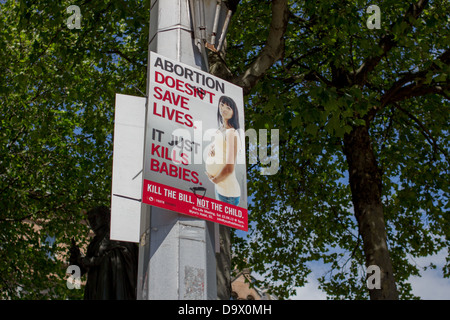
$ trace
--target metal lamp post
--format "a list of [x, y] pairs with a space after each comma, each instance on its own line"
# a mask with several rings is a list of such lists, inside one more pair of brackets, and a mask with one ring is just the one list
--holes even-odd
[[[141, 203], [140, 240], [138, 279], [138, 299], [201, 299], [217, 299], [217, 290], [215, 249], [216, 229], [214, 223], [179, 214], [175, 212], [151, 206]], [[222, 1], [208, 0], [151, 0], [150, 25], [148, 52], [152, 51], [171, 59], [208, 71], [207, 48], [213, 50], [220, 49], [223, 43], [227, 26], [231, 15], [230, 11]], [[147, 97], [149, 94], [149, 80], [147, 80]]]

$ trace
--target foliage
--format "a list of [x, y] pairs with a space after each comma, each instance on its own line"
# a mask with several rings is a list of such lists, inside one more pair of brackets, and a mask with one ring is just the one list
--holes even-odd
[[148, 33], [149, 2], [134, 1], [85, 1], [79, 4], [82, 16], [80, 29], [69, 29], [66, 23], [71, 14], [66, 11], [72, 3], [68, 1], [10, 1], [0, 4], [0, 69], [2, 76], [0, 83], [1, 124], [0, 129], [0, 185], [1, 193], [0, 226], [1, 230], [0, 273], [0, 293], [2, 298], [15, 299], [81, 298], [83, 290], [70, 290], [66, 288], [67, 247], [73, 237], [79, 244], [86, 243], [89, 229], [79, 222], [85, 219], [81, 211], [110, 202], [114, 93], [138, 94], [132, 86], [145, 89], [146, 60], [147, 54], [145, 50]]
[[[364, 255], [357, 223], [353, 213], [352, 195], [348, 182], [348, 165], [342, 149], [343, 136], [368, 120], [373, 147], [383, 179], [383, 201], [389, 247], [401, 298], [412, 298], [408, 277], [421, 272], [410, 258], [427, 256], [449, 247], [450, 230], [448, 193], [449, 61], [438, 57], [449, 50], [449, 4], [446, 0], [430, 1], [418, 19], [402, 19], [412, 3], [404, 1], [384, 0], [376, 3], [381, 9], [381, 30], [366, 28], [368, 2], [359, 0], [343, 1], [289, 1], [289, 21], [285, 35], [284, 57], [271, 68], [247, 96], [246, 114], [247, 128], [280, 129], [280, 171], [273, 176], [260, 176], [257, 166], [248, 168], [251, 229], [247, 237], [233, 237], [237, 263], [246, 258], [252, 270], [265, 275], [265, 286], [271, 285], [274, 292], [282, 298], [288, 297], [296, 287], [304, 285], [311, 270], [310, 262], [321, 261], [331, 268], [319, 281], [331, 298], [366, 298]], [[110, 202], [111, 164], [114, 93], [138, 95], [145, 90], [149, 11], [150, 1], [126, 0], [83, 0], [78, 5], [82, 13], [81, 29], [69, 29], [66, 24], [70, 1], [0, 1], [0, 147], [0, 238], [0, 293], [2, 299], [80, 299], [83, 291], [66, 289], [67, 247], [73, 237], [80, 244], [87, 242], [88, 229], [83, 223], [83, 210]], [[271, 18], [270, 1], [242, 1], [230, 24], [226, 62], [233, 75], [243, 74], [264, 48]], [[382, 57], [365, 79], [353, 81], [342, 75], [353, 75], [371, 57]], [[387, 93], [391, 93], [398, 99], [385, 103]], [[382, 43], [395, 45], [384, 54]], [[448, 263], [443, 270], [443, 276], [450, 276]], [[398, 85], [395, 94], [389, 90]]]
[[[263, 276], [262, 286], [272, 285], [272, 291], [284, 299], [294, 293], [294, 288], [303, 286], [311, 269], [311, 262], [318, 261], [325, 263], [330, 271], [320, 277], [321, 288], [332, 298], [368, 298], [365, 282], [365, 260], [360, 233], [354, 216], [351, 191], [348, 182], [348, 164], [342, 150], [343, 137], [357, 127], [368, 124], [373, 148], [383, 180], [383, 202], [389, 248], [400, 298], [413, 298], [408, 277], [419, 274], [423, 266], [415, 265], [413, 258], [432, 255], [449, 247], [449, 139], [448, 135], [449, 121], [450, 64], [448, 58], [440, 60], [449, 49], [449, 3], [445, 1], [430, 1], [418, 19], [403, 19], [413, 2], [405, 1], [341, 1], [289, 1], [290, 16], [285, 38], [285, 57], [269, 71], [248, 96], [246, 118], [246, 128], [267, 128], [280, 129], [280, 171], [272, 176], [260, 176], [257, 166], [248, 169], [248, 192], [252, 199], [249, 218], [252, 227], [248, 236], [241, 239], [235, 235], [236, 262], [241, 268], [248, 267]], [[270, 15], [269, 6], [261, 6], [252, 1], [241, 1], [239, 10], [233, 19], [228, 37], [227, 64], [235, 73], [243, 72], [247, 63], [255, 58], [264, 42]], [[367, 29], [366, 22], [370, 15], [365, 10], [372, 3], [381, 8], [381, 29]], [[381, 59], [364, 83], [356, 77], [358, 69], [378, 55]], [[386, 95], [402, 81], [402, 88], [397, 90], [398, 98], [386, 103]], [[392, 39], [394, 46], [384, 55], [382, 46], [386, 38]], [[449, 277], [447, 260], [442, 276]], [[248, 258], [246, 266], [240, 261], [244, 257]], [[432, 87], [446, 88], [440, 91]]]

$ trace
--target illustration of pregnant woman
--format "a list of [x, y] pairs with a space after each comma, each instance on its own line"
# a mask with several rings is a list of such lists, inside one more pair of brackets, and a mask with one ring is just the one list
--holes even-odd
[[219, 99], [217, 117], [219, 127], [214, 136], [214, 141], [209, 146], [207, 151], [206, 168], [206, 173], [209, 179], [215, 186], [215, 192], [217, 200], [237, 206], [239, 204], [241, 192], [239, 183], [236, 177], [235, 170], [236, 159], [241, 143], [238, 131], [239, 127], [239, 116], [236, 104], [230, 97], [223, 96]]

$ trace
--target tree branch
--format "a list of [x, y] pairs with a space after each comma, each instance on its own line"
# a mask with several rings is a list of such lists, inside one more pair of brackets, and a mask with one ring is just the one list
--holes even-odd
[[[441, 83], [433, 81], [427, 83], [427, 75], [432, 71], [434, 76], [438, 72], [443, 70], [438, 64], [443, 63], [450, 66], [450, 49], [447, 49], [426, 69], [414, 73], [410, 72], [406, 73], [389, 88], [381, 97], [379, 105], [372, 108], [367, 115], [367, 119], [369, 120], [373, 119], [380, 110], [384, 109], [387, 105], [405, 100], [409, 98], [427, 95], [428, 94], [439, 94], [450, 101], [450, 97], [447, 91], [450, 91], [450, 83], [447, 82]], [[440, 63], [436, 63], [438, 60]]]
[[242, 87], [245, 94], [248, 94], [250, 91], [263, 76], [268, 69], [277, 61], [282, 58], [284, 51], [284, 36], [287, 26], [289, 14], [287, 0], [272, 0], [272, 19], [266, 43], [260, 54], [244, 73], [232, 79], [233, 83]]
[[[415, 83], [409, 85], [401, 88], [397, 90], [394, 96], [390, 97], [389, 102], [390, 103], [402, 101], [413, 97], [417, 97], [426, 95], [431, 94], [438, 94], [448, 98], [446, 91], [450, 91], [450, 82], [443, 85], [440, 85], [436, 83], [432, 83], [429, 85], [422, 85]], [[382, 105], [388, 104], [386, 102], [382, 102]]]
[[[401, 79], [397, 80], [385, 94], [381, 97], [381, 108], [392, 102], [403, 100], [409, 97], [408, 93], [416, 96], [423, 92], [423, 94], [434, 93], [442, 94], [446, 96], [444, 91], [446, 86], [440, 88], [436, 83], [427, 85], [425, 85], [427, 74], [430, 72], [436, 72], [441, 70], [437, 63], [433, 62], [429, 68], [418, 72], [405, 74]], [[437, 60], [448, 65], [450, 64], [450, 49], [448, 49], [439, 56]], [[413, 83], [407, 86], [403, 86], [408, 83]]]
[[450, 158], [448, 153], [438, 145], [437, 141], [423, 123], [415, 116], [407, 110], [403, 108], [399, 105], [398, 104], [394, 104], [394, 106], [405, 114], [411, 119], [419, 126], [420, 130], [420, 131], [425, 138], [432, 147], [434, 151], [435, 155], [439, 151], [444, 155], [449, 163], [450, 163]]
[[105, 53], [110, 54], [116, 54], [123, 58], [131, 64], [134, 65], [141, 67], [143, 66], [142, 64], [138, 64], [137, 61], [136, 61], [132, 59], [127, 55], [125, 54], [121, 51], [117, 49], [110, 49], [112, 50], [105, 51]]
[[[397, 45], [397, 41], [394, 41], [394, 36], [391, 34], [386, 34], [381, 37], [379, 44], [379, 46], [382, 50], [382, 53], [378, 55], [370, 57], [360, 66], [354, 75], [354, 82], [358, 84], [364, 85], [366, 83], [368, 74], [376, 67], [381, 60], [393, 47]], [[417, 19], [424, 9], [428, 3], [428, 0], [419, 0], [416, 4], [412, 4], [407, 11], [403, 17], [402, 22], [406, 22], [410, 27], [412, 26], [410, 18]], [[390, 30], [393, 26], [392, 24]]]

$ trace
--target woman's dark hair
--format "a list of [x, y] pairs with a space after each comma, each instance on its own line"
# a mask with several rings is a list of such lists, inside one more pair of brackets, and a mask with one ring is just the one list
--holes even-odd
[[223, 122], [220, 112], [220, 104], [222, 103], [227, 105], [231, 107], [233, 111], [233, 115], [231, 119], [229, 121], [228, 119], [228, 124], [236, 130], [240, 129], [239, 124], [239, 117], [238, 110], [236, 104], [233, 99], [227, 96], [221, 96], [219, 100], [218, 105], [217, 118], [219, 125], [219, 126], [224, 123]]

